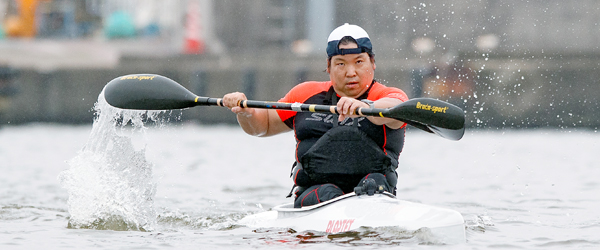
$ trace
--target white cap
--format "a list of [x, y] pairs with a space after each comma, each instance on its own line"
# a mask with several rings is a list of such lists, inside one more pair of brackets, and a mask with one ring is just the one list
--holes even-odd
[[[343, 25], [338, 27], [331, 32], [328, 38], [328, 43], [326, 51], [329, 57], [336, 55], [353, 54], [357, 54], [370, 51], [372, 50], [372, 45], [369, 37], [367, 33], [364, 29], [359, 26], [346, 23]], [[358, 48], [356, 49], [339, 49], [339, 42], [342, 38], [347, 36], [351, 37], [357, 42]]]

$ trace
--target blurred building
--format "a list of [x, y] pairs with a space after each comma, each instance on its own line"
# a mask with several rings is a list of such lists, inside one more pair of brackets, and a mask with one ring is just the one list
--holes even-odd
[[[494, 0], [463, 0], [450, 3], [411, 0], [400, 1], [322, 0], [254, 0], [248, 1], [226, 0], [131, 0], [127, 1], [111, 0], [0, 0], [0, 16], [3, 20], [3, 30], [10, 36], [34, 36], [38, 38], [139, 38], [160, 37], [181, 43], [192, 24], [201, 39], [206, 40], [209, 52], [217, 53], [234, 52], [257, 52], [294, 49], [297, 53], [322, 52], [326, 37], [332, 29], [346, 22], [360, 25], [368, 31], [376, 45], [376, 49], [387, 55], [391, 53], [409, 54], [414, 52], [413, 47], [415, 40], [425, 38], [431, 39], [433, 48], [427, 52], [462, 51], [491, 51], [499, 53], [573, 53], [598, 52], [597, 14], [600, 10], [600, 2], [592, 0], [573, 2], [557, 0], [540, 1]], [[6, 32], [17, 27], [6, 27], [11, 25], [18, 26], [25, 30], [25, 26], [34, 25], [35, 31]], [[119, 29], [130, 31], [119, 34]], [[191, 16], [196, 23], [190, 23]]]
[[[600, 57], [598, 20], [600, 1], [590, 0], [573, 1], [465, 0], [458, 1], [388, 0], [372, 1], [354, 0], [25, 0], [0, 0], [0, 66], [26, 72], [10, 81], [32, 82], [52, 91], [53, 84], [66, 80], [78, 81], [78, 76], [99, 76], [84, 83], [97, 87], [79, 94], [86, 95], [87, 101], [72, 101], [78, 105], [89, 105], [107, 81], [122, 73], [152, 72], [164, 74], [195, 90], [214, 95], [243, 88], [256, 93], [256, 98], [271, 100], [282, 95], [291, 86], [305, 79], [325, 80], [328, 76], [323, 73], [326, 39], [331, 30], [345, 22], [359, 25], [367, 30], [373, 42], [377, 60], [377, 77], [389, 85], [402, 88], [412, 97], [427, 96], [448, 100], [465, 108], [474, 118], [467, 121], [474, 126], [507, 126], [526, 127], [565, 124], [569, 126], [597, 126], [600, 122], [598, 102], [600, 94], [598, 63]], [[72, 104], [64, 103], [32, 109], [31, 114], [44, 112], [52, 117], [68, 117]], [[1, 120], [26, 121], [35, 120], [14, 115]], [[75, 120], [81, 120], [89, 114], [79, 114]], [[25, 32], [25, 27], [33, 27], [34, 31]], [[23, 8], [27, 4], [36, 8]]]

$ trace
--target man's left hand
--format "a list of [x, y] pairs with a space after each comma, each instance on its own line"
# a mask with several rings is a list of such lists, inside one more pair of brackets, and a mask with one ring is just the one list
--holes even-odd
[[361, 101], [353, 98], [347, 97], [341, 97], [338, 102], [337, 105], [337, 109], [339, 114], [339, 118], [337, 119], [341, 122], [347, 118], [353, 118], [360, 117], [360, 115], [355, 114], [357, 108], [369, 108], [369, 105], [364, 102]]

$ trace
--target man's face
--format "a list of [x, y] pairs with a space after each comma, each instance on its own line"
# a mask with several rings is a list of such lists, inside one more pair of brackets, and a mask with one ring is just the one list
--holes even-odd
[[[371, 60], [368, 54], [366, 53], [356, 54], [336, 55], [331, 58], [330, 66], [328, 66], [327, 71], [333, 84], [334, 89], [338, 95], [348, 97], [357, 98], [365, 92], [374, 79], [375, 64]], [[339, 45], [339, 49], [347, 49], [358, 48], [357, 44], [353, 43], [343, 45]]]

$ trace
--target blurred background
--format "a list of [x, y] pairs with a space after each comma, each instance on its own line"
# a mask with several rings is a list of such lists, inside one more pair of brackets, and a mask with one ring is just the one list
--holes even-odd
[[[104, 0], [0, 0], [0, 125], [46, 122], [74, 124], [93, 122], [93, 106], [105, 84], [116, 77], [137, 73], [152, 73], [167, 76], [201, 96], [219, 97], [231, 91], [244, 91], [251, 99], [277, 101], [294, 85], [307, 80], [327, 80], [325, 47], [328, 34], [336, 27], [345, 23], [357, 24], [367, 30], [373, 42], [377, 65], [376, 79], [387, 85], [401, 88], [411, 97], [430, 97], [448, 101], [464, 108], [467, 113], [467, 126], [474, 128], [529, 128], [544, 127], [597, 129], [600, 124], [600, 70], [600, 1], [592, 0], [569, 1], [559, 0], [520, 1], [516, 0], [403, 1], [319, 0]], [[183, 111], [180, 120], [193, 120], [205, 123], [235, 123], [235, 117], [216, 107], [200, 107]]]

